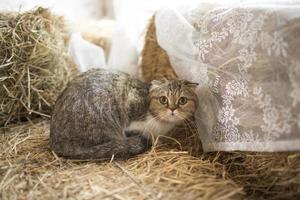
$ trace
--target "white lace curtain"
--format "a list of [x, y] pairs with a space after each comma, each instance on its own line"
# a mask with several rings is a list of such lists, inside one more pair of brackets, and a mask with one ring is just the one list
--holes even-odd
[[176, 8], [164, 8], [157, 12], [156, 21], [158, 42], [167, 52], [174, 68], [180, 77], [198, 82], [204, 86], [208, 85], [210, 90], [199, 89], [200, 106], [197, 112], [197, 125], [202, 138], [203, 147], [205, 151], [227, 150], [272, 151], [300, 150], [300, 1], [272, 1], [262, 1], [258, 3], [239, 1], [223, 4], [199, 2], [190, 6], [184, 6]]

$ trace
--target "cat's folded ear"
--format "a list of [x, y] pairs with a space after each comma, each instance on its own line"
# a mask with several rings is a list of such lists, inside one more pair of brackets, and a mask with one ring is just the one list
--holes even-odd
[[154, 80], [150, 82], [149, 85], [149, 91], [153, 90], [160, 87], [163, 81], [164, 80]]
[[183, 84], [194, 89], [196, 89], [199, 84], [199, 83], [192, 82], [185, 80], [184, 79]]

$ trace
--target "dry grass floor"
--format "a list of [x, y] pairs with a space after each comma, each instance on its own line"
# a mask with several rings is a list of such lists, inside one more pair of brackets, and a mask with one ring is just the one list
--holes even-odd
[[49, 120], [38, 121], [0, 129], [0, 199], [122, 199], [223, 199], [300, 199], [300, 153], [281, 153], [271, 154], [234, 152], [230, 153], [213, 153], [200, 155], [196, 158], [191, 156], [186, 152], [170, 147], [159, 145], [150, 151], [127, 161], [113, 161], [109, 162], [69, 160], [57, 157], [49, 148], [48, 142], [49, 132]]

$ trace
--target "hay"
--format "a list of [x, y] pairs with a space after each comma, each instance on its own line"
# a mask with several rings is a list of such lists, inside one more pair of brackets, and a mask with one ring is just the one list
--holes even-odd
[[88, 41], [98, 46], [103, 48], [106, 59], [107, 60], [108, 60], [112, 42], [113, 31], [115, 26], [115, 22], [113, 20], [103, 19], [102, 20], [91, 22], [87, 24], [83, 25], [82, 23], [80, 26], [80, 30], [82, 33], [82, 37]]
[[126, 161], [114, 161], [110, 162], [66, 160], [58, 157], [50, 151], [48, 143], [49, 139], [49, 121], [42, 121], [6, 128], [0, 129], [0, 183], [0, 198], [4, 200], [9, 199], [176, 199], [266, 199], [300, 199], [300, 153], [243, 153], [239, 152], [229, 153], [212, 153], [200, 155], [198, 158], [190, 156], [186, 151], [181, 151], [173, 146], [158, 145], [151, 151]]
[[170, 63], [169, 58], [165, 50], [162, 49], [159, 45], [157, 41], [156, 31], [155, 22], [154, 24], [155, 17], [152, 17], [149, 23], [145, 37], [145, 42], [144, 47], [142, 53], [141, 67], [142, 75], [143, 79], [147, 82], [149, 82], [153, 80], [158, 80], [164, 78], [164, 77], [170, 79], [177, 79], [178, 76], [176, 74]]
[[199, 198], [204, 199], [238, 199], [242, 194], [242, 188], [237, 186], [233, 181], [222, 179], [223, 169], [217, 164], [201, 158], [190, 157], [187, 152], [179, 151], [175, 149], [167, 150], [163, 147], [154, 149], [147, 153], [127, 161], [111, 162], [102, 163], [98, 161], [76, 161], [62, 159], [55, 156], [50, 150], [48, 145], [49, 129], [49, 121], [45, 121], [34, 124], [28, 124], [6, 129], [2, 128], [1, 140], [0, 175], [0, 198], [4, 200], [22, 198], [27, 199], [60, 199], [64, 198], [89, 199], [178, 199], [186, 198], [193, 199]]
[[239, 152], [227, 153], [223, 152], [213, 159], [217, 162], [220, 162], [225, 168], [227, 172], [227, 177], [239, 185], [243, 186], [245, 192], [253, 199], [270, 199], [300, 199], [300, 153], [295, 152], [281, 153], [261, 153]]
[[67, 32], [64, 27], [63, 18], [52, 15], [48, 10], [41, 8], [37, 8], [36, 10], [24, 13], [0, 13], [0, 91], [1, 95], [0, 100], [0, 126], [7, 125], [12, 122], [28, 120], [40, 116], [49, 117], [51, 107], [60, 91], [64, 88], [72, 73], [76, 73], [74, 66], [71, 62], [67, 54]]

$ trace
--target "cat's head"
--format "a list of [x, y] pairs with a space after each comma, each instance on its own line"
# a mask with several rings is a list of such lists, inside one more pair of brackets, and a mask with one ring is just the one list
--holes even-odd
[[193, 83], [185, 80], [169, 80], [166, 79], [162, 80], [156, 80], [152, 81], [150, 86], [149, 93], [149, 100], [150, 102], [149, 111], [153, 117], [166, 122], [177, 123], [189, 118], [193, 116], [197, 108], [198, 103], [198, 99], [195, 90], [198, 85], [197, 83]]

